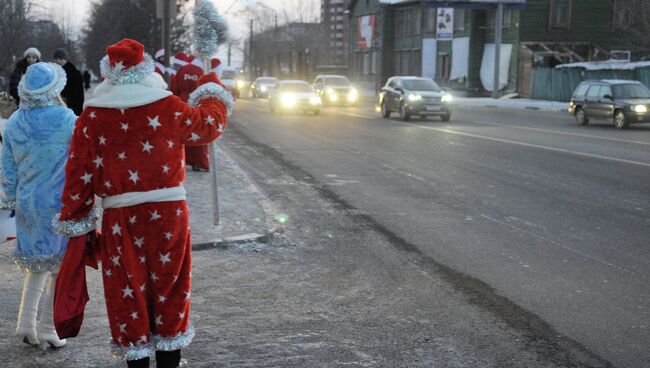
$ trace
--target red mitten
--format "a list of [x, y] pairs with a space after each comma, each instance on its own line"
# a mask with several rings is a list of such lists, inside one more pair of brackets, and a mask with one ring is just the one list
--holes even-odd
[[225, 85], [222, 82], [219, 78], [214, 72], [209, 72], [211, 73], [205, 74], [198, 79], [197, 86], [199, 86], [203, 85], [207, 83], [215, 83], [226, 89]]

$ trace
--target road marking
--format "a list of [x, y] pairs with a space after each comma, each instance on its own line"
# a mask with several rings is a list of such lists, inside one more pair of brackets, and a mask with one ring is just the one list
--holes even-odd
[[510, 140], [508, 139], [485, 136], [476, 134], [456, 131], [449, 129], [424, 126], [417, 124], [410, 124], [399, 122], [394, 123], [410, 127], [418, 127], [438, 131], [445, 133], [470, 137], [475, 138], [488, 140], [497, 142], [523, 146], [556, 152], [572, 154], [574, 155], [611, 161], [637, 165], [646, 167], [650, 167], [650, 163], [630, 160], [582, 152], [566, 149], [547, 146]]
[[337, 111], [337, 114], [340, 115], [345, 115], [347, 116], [359, 118], [367, 120], [376, 120], [376, 118], [374, 117], [370, 117], [363, 115], [354, 113], [346, 112], [341, 112]]
[[613, 141], [627, 143], [639, 144], [644, 145], [650, 145], [650, 142], [639, 141], [609, 137], [598, 136], [587, 134], [567, 132], [556, 131], [547, 129], [527, 127], [506, 124], [502, 124], [483, 121], [477, 121], [475, 120], [471, 123], [494, 126], [512, 128], [516, 129], [542, 132], [555, 134], [575, 136], [597, 139]]

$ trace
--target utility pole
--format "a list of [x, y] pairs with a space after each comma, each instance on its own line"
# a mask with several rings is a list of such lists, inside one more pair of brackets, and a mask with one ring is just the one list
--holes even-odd
[[165, 78], [168, 85], [170, 85], [170, 76], [168, 71], [167, 71], [170, 66], [171, 52], [171, 39], [170, 35], [171, 31], [171, 23], [170, 2], [173, 0], [164, 0], [164, 7], [163, 26], [164, 38], [165, 60]]
[[249, 67], [250, 81], [254, 81], [253, 60], [253, 19], [250, 19], [250, 30], [249, 51]]
[[499, 89], [500, 67], [500, 55], [502, 39], [502, 33], [504, 6], [504, 4], [501, 0], [497, 5], [495, 20], [495, 44], [494, 53], [495, 51], [494, 60], [494, 78], [492, 98], [499, 98]]

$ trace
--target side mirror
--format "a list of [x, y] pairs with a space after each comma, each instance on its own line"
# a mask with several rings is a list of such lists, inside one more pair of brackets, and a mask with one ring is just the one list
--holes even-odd
[[396, 89], [395, 90], [403, 94], [404, 92], [403, 88], [398, 86], [394, 88]]
[[614, 101], [614, 98], [610, 95], [604, 95], [603, 98], [606, 99], [610, 99], [608, 100]]

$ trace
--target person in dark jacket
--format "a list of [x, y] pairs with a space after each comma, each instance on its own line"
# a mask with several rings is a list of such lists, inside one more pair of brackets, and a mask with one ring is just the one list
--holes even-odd
[[23, 75], [26, 73], [27, 67], [40, 61], [41, 59], [41, 54], [39, 50], [33, 47], [29, 47], [23, 54], [23, 58], [18, 61], [15, 66], [14, 70], [10, 76], [10, 94], [15, 100], [17, 105], [19, 104], [20, 100], [18, 93], [18, 85]]
[[57, 49], [54, 53], [54, 62], [62, 66], [66, 73], [67, 79], [67, 83], [61, 94], [61, 96], [68, 107], [78, 116], [82, 113], [84, 101], [84, 85], [82, 76], [80, 72], [72, 63], [68, 61], [68, 53], [63, 49]]
[[83, 74], [84, 87], [86, 91], [89, 89], [90, 89], [91, 75], [89, 71], [87, 70], [85, 70]]

